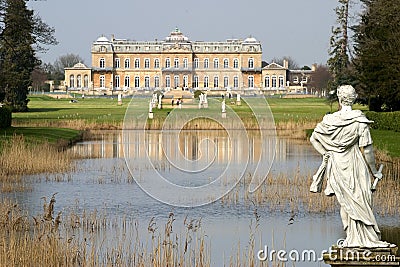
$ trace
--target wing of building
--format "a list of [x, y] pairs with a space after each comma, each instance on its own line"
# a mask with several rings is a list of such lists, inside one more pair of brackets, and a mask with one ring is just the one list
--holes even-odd
[[174, 29], [164, 40], [146, 41], [135, 41], [123, 39], [100, 37], [91, 46], [92, 67], [88, 68], [82, 64], [78, 64], [71, 68], [66, 68], [64, 86], [71, 91], [77, 90], [95, 94], [112, 94], [119, 91], [128, 94], [137, 93], [141, 91], [167, 90], [179, 88], [186, 90], [198, 89], [213, 92], [232, 90], [247, 91], [257, 93], [264, 92], [287, 91], [289, 86], [287, 82], [289, 71], [287, 67], [272, 63], [262, 68], [262, 45], [258, 40], [252, 37], [244, 39], [229, 39], [225, 41], [208, 42], [202, 41], [192, 41], [178, 29]]

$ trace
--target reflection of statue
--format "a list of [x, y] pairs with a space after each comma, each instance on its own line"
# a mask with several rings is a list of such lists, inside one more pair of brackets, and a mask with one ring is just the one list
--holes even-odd
[[225, 98], [222, 102], [221, 107], [222, 109], [222, 113], [225, 113], [226, 111], [226, 107]]
[[[357, 96], [353, 87], [348, 85], [339, 87], [337, 93], [341, 107], [340, 111], [325, 116], [322, 122], [317, 125], [310, 139], [311, 143], [318, 152], [323, 155], [323, 163], [317, 173], [310, 189], [313, 192], [321, 192], [320, 183], [323, 181], [318, 181], [318, 176], [323, 177], [325, 172], [327, 179], [327, 185], [325, 190], [325, 194], [330, 195], [336, 195], [338, 201], [341, 207], [340, 213], [347, 236], [342, 247], [386, 247], [391, 244], [380, 240], [380, 232], [372, 210], [372, 199], [370, 169], [376, 178], [382, 178], [382, 174], [376, 169], [369, 127], [370, 122], [360, 110], [352, 110], [351, 106], [354, 102]], [[364, 158], [361, 152], [360, 147], [364, 148]]]
[[152, 112], [153, 105], [151, 100], [149, 103], [149, 113], [153, 113]]

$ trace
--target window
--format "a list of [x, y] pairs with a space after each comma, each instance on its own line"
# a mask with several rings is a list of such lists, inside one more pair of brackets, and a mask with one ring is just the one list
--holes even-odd
[[155, 76], [154, 79], [154, 86], [157, 88], [161, 87], [160, 86], [160, 80], [159, 76]]
[[184, 58], [183, 63], [183, 68], [187, 69], [188, 67], [188, 59], [186, 58]]
[[174, 88], [180, 87], [179, 86], [179, 77], [180, 76], [176, 75], [174, 77]]
[[188, 87], [188, 77], [189, 76], [185, 75], [183, 77], [183, 87], [186, 88]]
[[70, 75], [70, 83], [69, 87], [73, 88], [74, 86], [75, 88], [74, 75]]
[[115, 88], [120, 88], [120, 77], [121, 76], [117, 75], [115, 77], [115, 83], [114, 81], [115, 85]]
[[150, 59], [146, 58], [144, 64], [144, 68], [146, 68], [146, 69], [150, 68]]
[[125, 69], [129, 69], [130, 67], [130, 59], [128, 58], [126, 59], [125, 59], [124, 63], [124, 67]]
[[268, 76], [266, 76], [264, 82], [264, 86], [268, 88], [270, 87], [270, 77]]
[[117, 58], [115, 60], [115, 68], [120, 68], [120, 60], [121, 59]]
[[219, 77], [218, 76], [214, 76], [214, 88], [218, 88], [219, 84]]
[[209, 59], [207, 58], [205, 59], [204, 60], [204, 68], [209, 68]]
[[140, 68], [140, 59], [135, 59], [134, 63], [134, 67], [136, 68]]
[[299, 81], [298, 75], [297, 77], [296, 75], [293, 79], [294, 84], [295, 83], [298, 83]]
[[100, 77], [100, 88], [105, 88], [105, 77], [106, 76], [102, 75]]
[[196, 58], [194, 60], [194, 67], [195, 69], [199, 68], [199, 60], [200, 59]]
[[140, 80], [139, 76], [135, 76], [134, 81], [134, 86], [135, 88], [139, 88], [140, 86]]
[[176, 58], [174, 60], [174, 68], [179, 68], [179, 60], [180, 59]]
[[154, 61], [154, 68], [160, 68], [160, 62], [158, 58], [157, 57]]
[[254, 77], [253, 76], [249, 76], [248, 79], [248, 87], [250, 88], [254, 88]]
[[170, 64], [170, 60], [168, 57], [165, 61], [165, 68], [170, 68], [171, 62]]
[[84, 75], [84, 88], [88, 88], [89, 81], [88, 80], [88, 75]]
[[302, 82], [303, 82], [307, 83], [307, 79], [308, 81], [307, 76], [303, 76], [302, 78]]
[[193, 79], [193, 88], [198, 88], [199, 86], [199, 78], [197, 75], [193, 77], [194, 81]]
[[277, 87], [277, 77], [276, 76], [272, 76], [272, 86], [270, 87], [275, 88]]
[[125, 87], [129, 88], [130, 86], [130, 76], [125, 76], [124, 81], [124, 87]]
[[234, 79], [233, 86], [234, 88], [238, 88], [239, 86], [239, 80], [237, 76], [235, 76]]
[[213, 62], [214, 62], [214, 68], [217, 69], [219, 68], [219, 59], [215, 58]]
[[171, 86], [170, 76], [166, 76], [165, 81], [165, 86], [168, 88], [172, 87]]
[[227, 88], [229, 85], [229, 77], [228, 76], [224, 76], [224, 88]]
[[248, 68], [254, 68], [254, 59], [252, 58], [251, 57], [248, 61]]
[[284, 77], [283, 76], [279, 76], [279, 87], [282, 88], [284, 87]]
[[78, 76], [77, 74], [77, 82], [76, 80], [77, 84], [77, 88], [81, 88], [82, 86], [82, 81], [80, 73]]
[[100, 68], [104, 69], [105, 67], [105, 60], [106, 59], [102, 58], [101, 57], [100, 62], [99, 64]]
[[204, 78], [204, 88], [208, 88], [209, 86], [209, 78], [210, 77], [206, 76]]
[[233, 62], [233, 68], [239, 68], [239, 61], [236, 57]]
[[145, 76], [145, 88], [149, 88], [150, 86], [150, 77], [149, 76]]
[[224, 59], [223, 64], [224, 64], [224, 68], [229, 68], [229, 60], [228, 59]]

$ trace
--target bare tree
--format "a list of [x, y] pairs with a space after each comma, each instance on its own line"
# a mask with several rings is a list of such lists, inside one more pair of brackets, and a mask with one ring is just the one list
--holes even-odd
[[271, 60], [271, 62], [274, 62], [282, 66], [284, 66], [284, 61], [285, 59], [288, 63], [288, 68], [292, 70], [299, 69], [300, 69], [299, 65], [297, 63], [292, 57], [288, 56], [284, 56], [280, 58], [276, 58], [276, 57]]

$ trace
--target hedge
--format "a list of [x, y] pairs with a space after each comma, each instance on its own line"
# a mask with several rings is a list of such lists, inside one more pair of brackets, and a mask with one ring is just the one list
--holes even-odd
[[368, 119], [369, 119], [375, 122], [371, 125], [371, 128], [375, 129], [384, 130], [392, 130], [398, 132], [400, 132], [400, 111], [398, 112], [379, 112], [367, 111], [365, 113]]
[[11, 126], [12, 117], [12, 113], [10, 109], [6, 107], [0, 107], [0, 129], [7, 128]]

